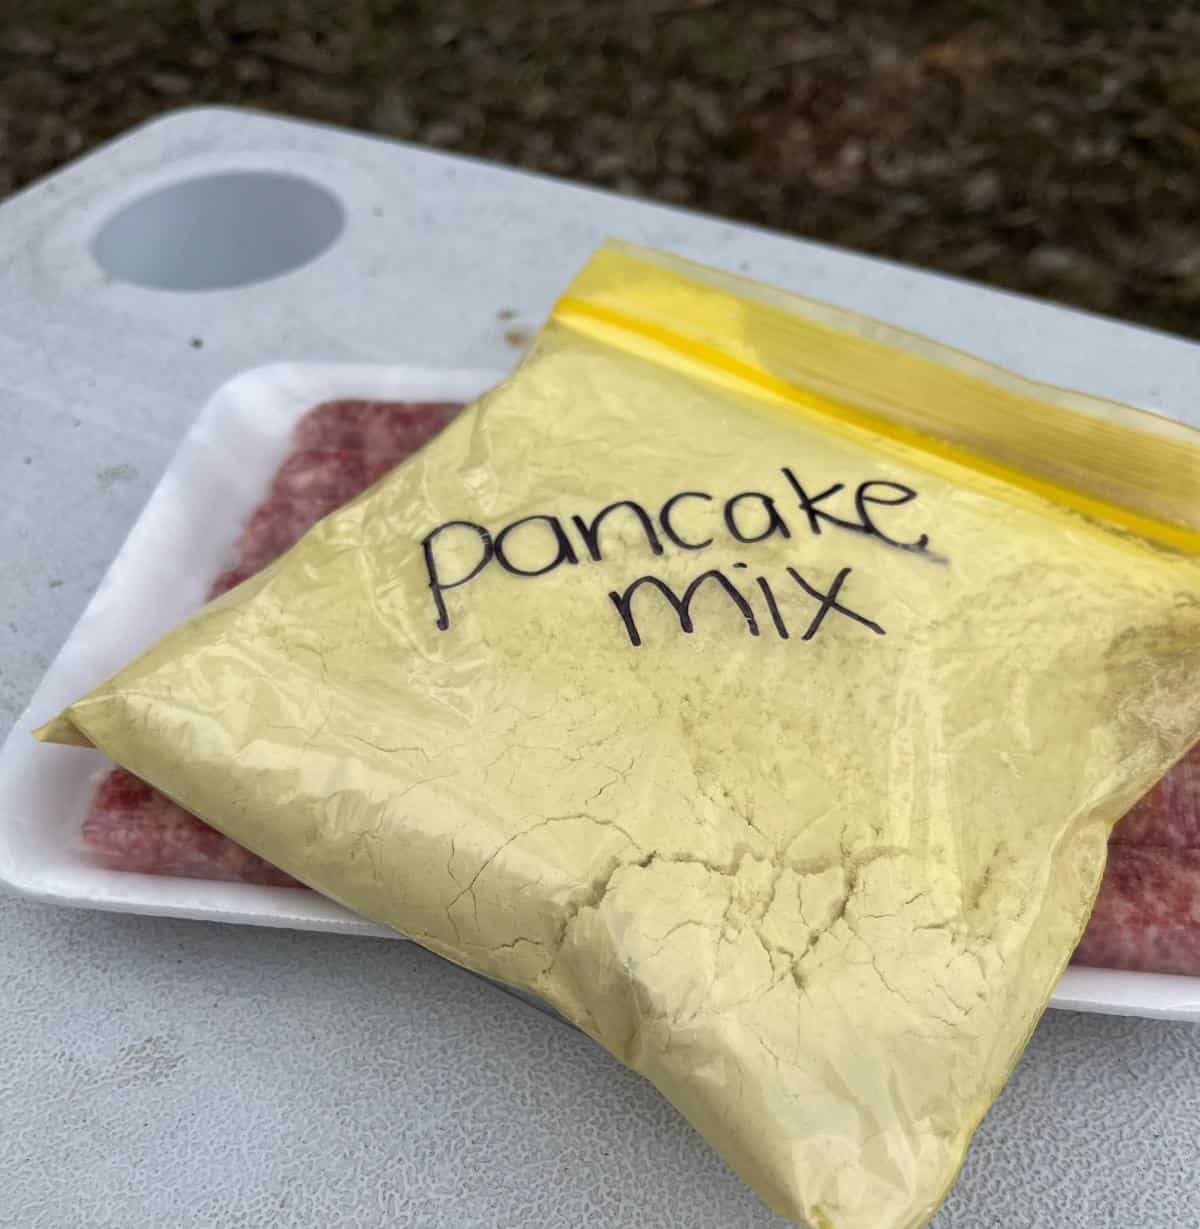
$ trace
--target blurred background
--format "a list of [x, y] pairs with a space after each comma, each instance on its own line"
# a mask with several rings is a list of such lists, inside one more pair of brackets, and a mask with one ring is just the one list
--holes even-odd
[[8, 194], [129, 127], [166, 110], [197, 104], [238, 104], [361, 129], [604, 186], [1012, 288], [1195, 337], [1200, 330], [1200, 3], [1114, 0], [561, 0], [104, 0], [0, 0], [0, 195]]

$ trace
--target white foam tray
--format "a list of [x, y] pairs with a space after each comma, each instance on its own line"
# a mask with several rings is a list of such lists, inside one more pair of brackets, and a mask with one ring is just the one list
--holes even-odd
[[[369, 922], [307, 890], [223, 883], [113, 871], [90, 864], [80, 846], [80, 826], [93, 790], [108, 763], [98, 752], [36, 743], [30, 731], [117, 670], [203, 603], [209, 581], [232, 563], [237, 536], [287, 452], [292, 428], [306, 410], [329, 399], [470, 400], [503, 378], [504, 372], [330, 365], [280, 364], [245, 372], [222, 387], [198, 416], [89, 604], [0, 751], [0, 879], [18, 891], [43, 901], [80, 907], [248, 924], [401, 938], [392, 931]], [[1057, 989], [1051, 1005], [1078, 1010], [1200, 1021], [1200, 978], [1070, 968]]]

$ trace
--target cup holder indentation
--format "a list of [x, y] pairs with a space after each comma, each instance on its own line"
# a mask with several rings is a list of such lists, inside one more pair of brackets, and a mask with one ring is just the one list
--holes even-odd
[[149, 288], [178, 291], [198, 291], [239, 287], [276, 277], [305, 265], [330, 247], [345, 227], [345, 211], [335, 195], [317, 183], [294, 174], [268, 171], [227, 171], [196, 177], [156, 189], [130, 202], [105, 222], [92, 240], [91, 251], [96, 262], [115, 279]]

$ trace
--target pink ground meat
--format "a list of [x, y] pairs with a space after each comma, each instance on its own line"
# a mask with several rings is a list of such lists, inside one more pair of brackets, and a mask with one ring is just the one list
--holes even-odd
[[1151, 848], [1111, 844], [1106, 872], [1093, 914], [1075, 956], [1074, 963], [1106, 968], [1180, 974], [1200, 975], [1200, 850]]
[[1124, 817], [1113, 831], [1112, 844], [1183, 850], [1200, 850], [1200, 743]]
[[84, 843], [102, 865], [119, 870], [257, 884], [292, 885], [295, 880], [221, 834], [124, 769], [109, 771], [97, 790], [83, 825]]

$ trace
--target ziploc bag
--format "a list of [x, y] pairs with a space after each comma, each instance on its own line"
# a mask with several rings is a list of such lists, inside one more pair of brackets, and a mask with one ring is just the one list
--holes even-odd
[[1195, 432], [1132, 410], [1038, 387], [883, 326], [653, 252], [613, 245], [596, 254], [559, 302], [520, 368], [403, 467], [315, 528], [284, 558], [196, 616], [41, 732], [46, 738], [90, 743], [298, 879], [456, 962], [542, 997], [666, 1094], [774, 1209], [818, 1229], [901, 1229], [926, 1223], [952, 1181], [970, 1136], [1019, 1056], [1082, 930], [1102, 875], [1108, 829], [1200, 734], [1200, 445]]

